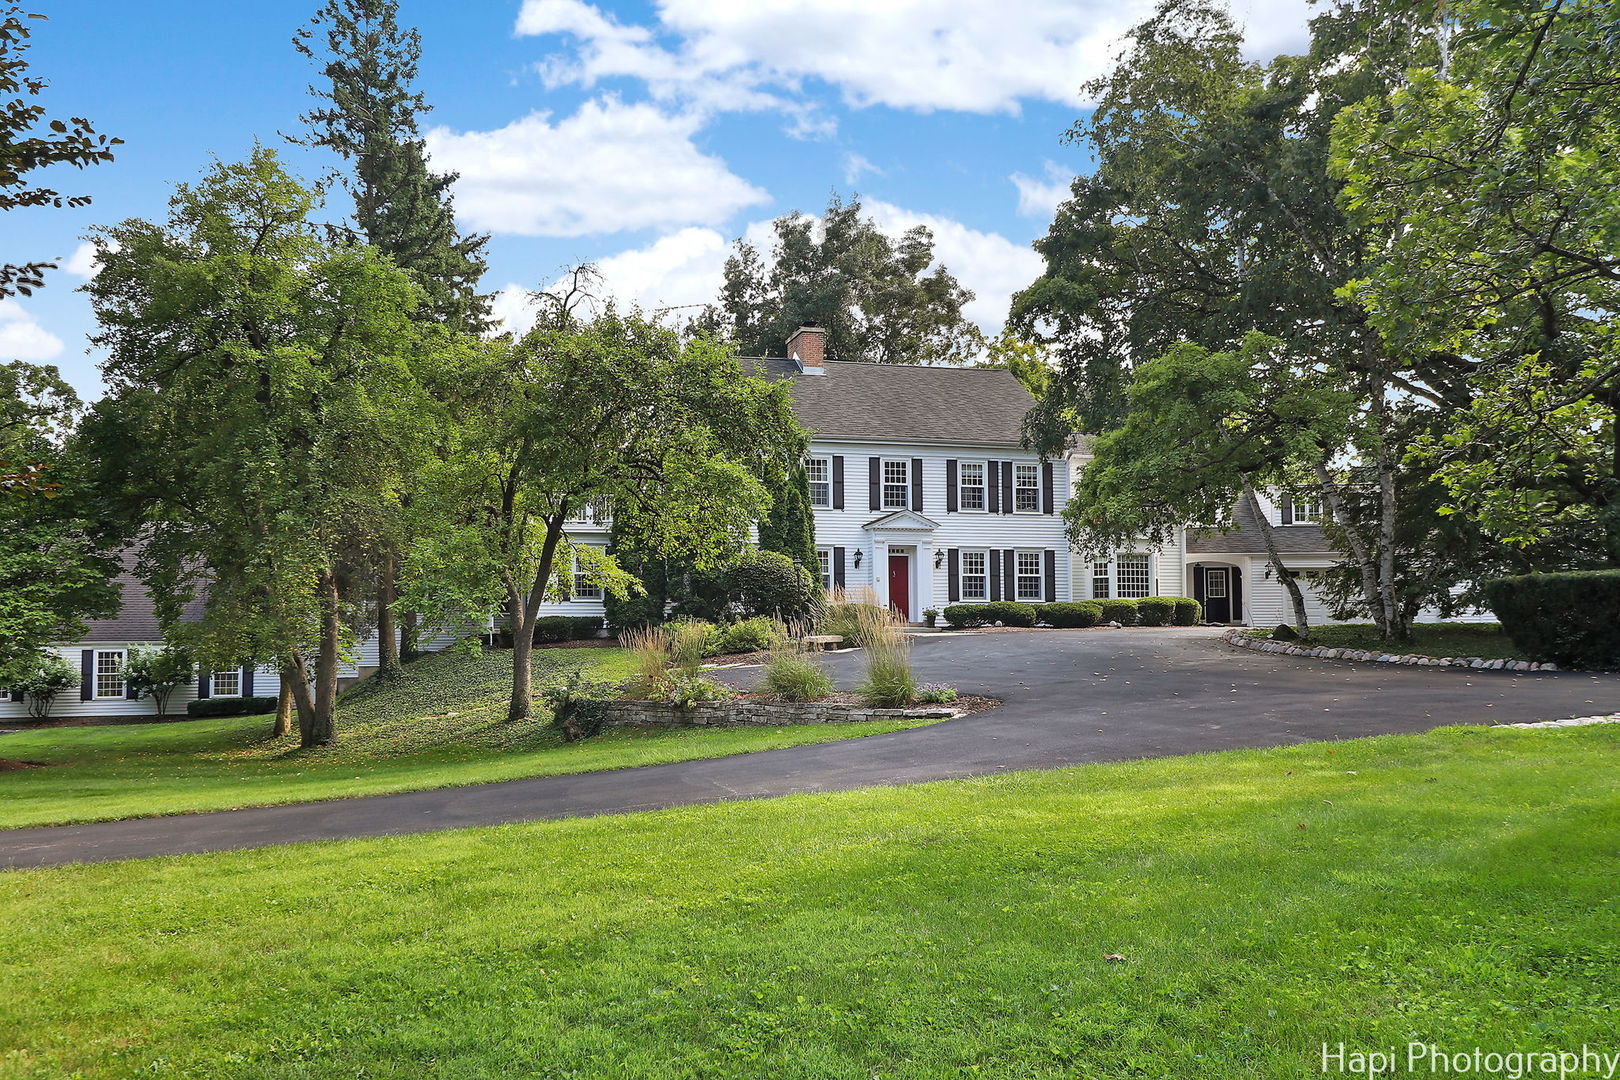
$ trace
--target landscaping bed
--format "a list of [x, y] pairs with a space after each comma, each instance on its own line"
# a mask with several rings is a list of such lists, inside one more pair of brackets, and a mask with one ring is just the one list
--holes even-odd
[[919, 721], [948, 719], [994, 707], [1000, 702], [986, 697], [959, 696], [948, 705], [920, 705], [898, 708], [879, 708], [865, 705], [856, 694], [835, 694], [814, 702], [799, 703], [776, 701], [759, 695], [722, 702], [700, 703], [684, 707], [656, 701], [621, 701], [606, 703], [605, 726], [658, 725], [677, 727], [708, 726], [784, 726], [788, 725], [856, 723], [872, 721]]
[[[1311, 641], [1284, 641], [1279, 643], [1306, 648], [1320, 648], [1373, 654], [1374, 658], [1387, 655], [1466, 661], [1530, 661], [1496, 623], [1454, 623], [1412, 623], [1411, 640], [1404, 642], [1385, 642], [1373, 624], [1340, 624], [1311, 627]], [[1237, 629], [1238, 634], [1258, 641], [1271, 641], [1274, 630], [1267, 628]]]

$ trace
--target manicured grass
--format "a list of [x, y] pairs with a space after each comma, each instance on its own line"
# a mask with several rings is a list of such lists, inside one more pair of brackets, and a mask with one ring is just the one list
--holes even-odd
[[[1411, 642], [1384, 642], [1374, 624], [1348, 624], [1311, 627], [1312, 644], [1334, 648], [1344, 648], [1439, 657], [1477, 657], [1487, 659], [1525, 659], [1497, 623], [1413, 623]], [[1270, 638], [1271, 628], [1258, 628], [1246, 631], [1251, 636], [1263, 639]]]
[[[232, 717], [149, 725], [41, 729], [0, 737], [0, 756], [49, 766], [0, 774], [0, 828], [113, 819], [386, 793], [637, 766], [785, 747], [900, 730], [918, 722], [880, 722], [767, 728], [615, 729], [595, 738], [568, 745], [550, 725], [537, 701], [537, 719], [513, 724], [504, 719], [509, 686], [510, 652], [435, 656], [408, 667], [406, 677], [395, 684], [362, 684], [339, 705], [337, 746], [313, 750], [298, 750], [295, 738], [271, 739], [269, 717]], [[536, 650], [533, 664], [537, 687], [578, 667], [604, 680], [629, 675], [626, 653], [615, 648]]]
[[0, 874], [1, 943], [0, 1076], [204, 1076], [214, 1078], [373, 1077], [789, 1078], [796, 1080], [1109, 1077], [1318, 1078], [1322, 1042], [1376, 1049], [1417, 1040], [1496, 1051], [1615, 1046], [1620, 970], [1616, 876], [1620, 866], [1620, 727], [1543, 731], [1471, 728], [1393, 737], [413, 837]]

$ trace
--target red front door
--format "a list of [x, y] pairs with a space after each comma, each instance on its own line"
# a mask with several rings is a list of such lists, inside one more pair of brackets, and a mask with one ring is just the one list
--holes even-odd
[[910, 598], [910, 557], [905, 554], [890, 554], [888, 571], [890, 606], [908, 622], [912, 621]]

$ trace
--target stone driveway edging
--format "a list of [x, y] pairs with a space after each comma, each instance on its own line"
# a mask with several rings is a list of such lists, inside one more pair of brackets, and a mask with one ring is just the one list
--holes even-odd
[[962, 714], [960, 710], [942, 706], [902, 708], [880, 708], [832, 702], [788, 703], [745, 701], [698, 703], [688, 707], [649, 701], [616, 701], [606, 703], [607, 726], [654, 725], [677, 727], [694, 726], [776, 726], [857, 722], [894, 719], [950, 719]]
[[1343, 648], [1301, 646], [1285, 642], [1253, 638], [1241, 630], [1227, 630], [1221, 638], [1232, 645], [1253, 651], [1314, 658], [1402, 664], [1412, 666], [1469, 668], [1477, 670], [1556, 671], [1561, 669], [1554, 663], [1541, 663], [1526, 661], [1469, 657], [1443, 658], [1412, 654], [1395, 654]]
[[1603, 724], [1620, 724], [1620, 713], [1605, 715], [1597, 715], [1547, 721], [1516, 723], [1499, 726], [1525, 729], [1563, 728]]

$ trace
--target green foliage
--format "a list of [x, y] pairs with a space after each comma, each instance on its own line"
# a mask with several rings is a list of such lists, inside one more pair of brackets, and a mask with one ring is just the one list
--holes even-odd
[[737, 696], [737, 691], [729, 685], [706, 677], [677, 670], [673, 672], [666, 689], [664, 700], [669, 704], [685, 709], [698, 704], [725, 702]]
[[1178, 626], [1191, 626], [1198, 625], [1203, 620], [1203, 612], [1202, 605], [1195, 599], [1183, 597], [1170, 597], [1176, 603], [1172, 622]]
[[79, 687], [82, 678], [80, 670], [67, 660], [55, 652], [41, 652], [29, 657], [16, 659], [6, 668], [0, 671], [0, 680], [5, 683], [6, 689], [23, 691], [28, 701], [30, 715], [42, 719], [48, 717], [54, 701], [62, 692]]
[[758, 547], [762, 550], [781, 553], [789, 557], [808, 573], [818, 572], [813, 509], [810, 502], [807, 473], [802, 465], [797, 465], [770, 489], [771, 507], [759, 524]]
[[1046, 625], [1056, 628], [1087, 628], [1097, 626], [1103, 619], [1103, 609], [1100, 603], [1093, 601], [1077, 601], [1075, 602], [1052, 602], [1041, 605], [1038, 610], [1040, 621]]
[[717, 627], [711, 643], [716, 655], [749, 653], [770, 649], [786, 635], [782, 624], [767, 616], [754, 616]]
[[540, 695], [550, 710], [552, 724], [562, 732], [566, 741], [573, 742], [598, 735], [602, 729], [608, 714], [607, 703], [619, 697], [617, 684], [588, 678], [582, 670], [575, 669], [559, 680], [543, 687]]
[[167, 643], [158, 649], [132, 647], [125, 656], [122, 672], [127, 686], [135, 691], [138, 696], [152, 696], [160, 717], [167, 714], [167, 702], [173, 691], [182, 685], [189, 685], [196, 679], [191, 655], [183, 646]]
[[983, 615], [989, 620], [1010, 627], [1032, 627], [1037, 624], [1038, 610], [1036, 606], [1020, 602], [1003, 600], [995, 601], [982, 605]]
[[674, 612], [679, 615], [716, 621], [765, 616], [786, 622], [799, 621], [811, 616], [821, 600], [821, 591], [815, 578], [802, 566], [780, 552], [745, 548], [724, 564], [708, 569], [695, 568], [687, 571], [682, 584], [671, 589], [675, 602]]
[[986, 604], [973, 603], [949, 605], [943, 611], [944, 617], [952, 627], [962, 629], [975, 628], [993, 624], [994, 620], [986, 609]]
[[541, 616], [534, 621], [534, 641], [538, 644], [594, 639], [598, 637], [603, 625], [603, 618], [596, 616]]
[[958, 700], [959, 694], [954, 687], [944, 684], [929, 683], [921, 685], [917, 690], [915, 699], [918, 704], [949, 704]]
[[846, 646], [864, 647], [868, 642], [871, 627], [880, 625], [886, 616], [884, 609], [878, 605], [860, 601], [836, 600], [827, 604], [816, 623], [817, 633], [842, 637]]
[[1137, 600], [1121, 598], [1113, 598], [1096, 601], [1100, 606], [1103, 621], [1117, 623], [1123, 626], [1132, 626], [1138, 623]]
[[886, 641], [867, 646], [868, 654], [865, 675], [857, 690], [862, 701], [869, 706], [881, 708], [902, 708], [911, 704], [916, 697], [917, 685], [910, 663], [909, 642], [896, 643]]
[[693, 619], [678, 619], [665, 626], [669, 667], [676, 675], [694, 677], [706, 658], [715, 654], [716, 635], [714, 626], [706, 621]]
[[1137, 600], [1136, 607], [1139, 624], [1146, 626], [1164, 626], [1173, 622], [1177, 605], [1175, 598], [1155, 597], [1148, 597]]
[[833, 692], [834, 683], [822, 666], [818, 664], [801, 651], [790, 646], [781, 646], [773, 650], [763, 669], [760, 687], [778, 699], [790, 702], [807, 702], [821, 700]]
[[1527, 575], [1493, 580], [1485, 583], [1485, 594], [1504, 631], [1527, 657], [1540, 662], [1555, 662], [1561, 666], [1605, 670], [1620, 669], [1620, 569]]
[[255, 697], [213, 697], [195, 700], [187, 703], [187, 714], [192, 717], [216, 717], [254, 715], [273, 713], [277, 706], [277, 699], [273, 697]]
[[961, 309], [973, 299], [944, 266], [936, 266], [932, 233], [924, 226], [914, 226], [896, 241], [863, 216], [859, 200], [846, 203], [834, 196], [819, 220], [795, 211], [773, 222], [776, 240], [768, 263], [752, 244], [740, 239], [727, 263], [718, 309], [709, 319], [724, 326], [744, 356], [783, 357], [789, 337], [802, 325], [813, 324], [826, 329], [826, 359], [908, 364], [962, 363], [978, 352], [981, 335]]

